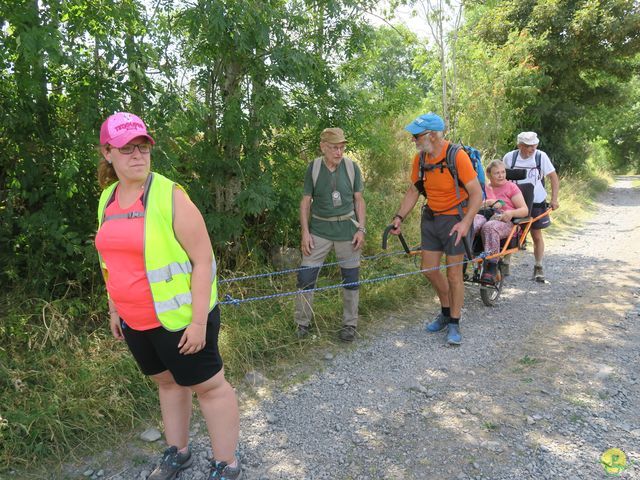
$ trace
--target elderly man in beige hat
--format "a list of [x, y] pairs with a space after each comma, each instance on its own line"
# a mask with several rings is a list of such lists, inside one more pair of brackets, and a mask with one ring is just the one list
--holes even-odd
[[[503, 160], [507, 168], [526, 169], [527, 174], [525, 179], [516, 182], [520, 184], [529, 183], [534, 184], [534, 192], [532, 216], [537, 216], [547, 210], [547, 192], [545, 188], [545, 177], [549, 178], [551, 185], [551, 200], [549, 204], [553, 210], [559, 208], [558, 198], [559, 190], [559, 179], [554, 167], [547, 154], [537, 148], [539, 141], [536, 132], [527, 131], [517, 135], [517, 149], [504, 155]], [[533, 277], [537, 282], [545, 282], [545, 278], [542, 263], [544, 252], [544, 242], [542, 230], [551, 224], [550, 216], [546, 216], [535, 222], [530, 229], [533, 242], [535, 263]]]
[[[320, 268], [329, 252], [334, 248], [340, 265], [344, 285], [351, 284], [359, 281], [360, 252], [364, 242], [365, 230], [365, 204], [363, 196], [363, 181], [359, 166], [343, 154], [347, 141], [341, 128], [327, 128], [320, 135], [320, 146], [322, 155], [309, 164], [305, 175], [303, 194], [300, 206], [302, 265], [303, 269], [298, 273], [298, 289], [311, 290], [315, 287]], [[342, 341], [354, 341], [358, 317], [359, 290], [357, 285], [350, 285], [343, 288], [343, 325], [338, 335]], [[295, 320], [297, 324], [297, 337], [302, 338], [308, 334], [313, 316], [313, 291], [305, 291], [296, 297]]]

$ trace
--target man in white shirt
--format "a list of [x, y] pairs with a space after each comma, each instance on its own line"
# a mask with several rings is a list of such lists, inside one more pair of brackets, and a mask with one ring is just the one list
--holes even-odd
[[[549, 204], [553, 210], [558, 209], [559, 179], [554, 167], [546, 153], [537, 149], [539, 142], [536, 132], [521, 132], [517, 137], [517, 149], [508, 153], [502, 158], [507, 168], [527, 169], [526, 179], [517, 181], [518, 184], [529, 183], [534, 184], [534, 194], [532, 216], [537, 216], [547, 210], [546, 200], [547, 194], [544, 183], [545, 177], [549, 178], [551, 186], [551, 200]], [[545, 280], [542, 264], [544, 253], [544, 242], [542, 230], [551, 224], [551, 217], [547, 216], [535, 221], [530, 230], [534, 245], [534, 253], [535, 263], [533, 276], [536, 281], [544, 282]]]

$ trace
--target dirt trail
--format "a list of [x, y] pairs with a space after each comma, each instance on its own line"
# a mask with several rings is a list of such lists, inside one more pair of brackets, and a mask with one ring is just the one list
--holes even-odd
[[640, 336], [636, 327], [640, 319], [640, 189], [631, 187], [638, 177], [621, 177], [599, 200], [595, 216], [585, 224], [548, 235], [545, 268], [549, 284], [531, 282], [533, 263], [531, 251], [516, 254], [503, 296], [495, 309], [482, 306], [477, 287], [469, 287], [463, 319], [464, 344], [459, 348], [446, 347], [442, 334], [428, 335], [414, 318], [430, 316], [419, 307], [389, 320], [390, 330], [364, 341], [353, 351], [329, 361], [325, 370], [283, 394], [277, 391], [243, 415], [243, 435], [248, 479], [300, 478], [355, 479], [539, 479], [543, 478], [594, 479], [606, 476], [599, 457], [609, 447], [621, 448], [632, 461], [620, 478], [640, 478], [640, 440]]

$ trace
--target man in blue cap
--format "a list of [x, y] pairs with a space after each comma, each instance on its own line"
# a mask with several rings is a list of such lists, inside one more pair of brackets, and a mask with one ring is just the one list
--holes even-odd
[[[464, 150], [459, 149], [455, 155], [455, 173], [448, 167], [447, 154], [451, 145], [444, 137], [445, 124], [441, 117], [430, 112], [418, 117], [405, 128], [413, 137], [418, 152], [414, 157], [410, 185], [392, 222], [394, 226], [392, 233], [398, 234], [403, 221], [418, 201], [420, 194], [425, 195], [426, 201], [422, 211], [421, 226], [421, 269], [428, 269], [425, 274], [437, 292], [441, 305], [441, 312], [425, 327], [427, 332], [434, 333], [447, 329], [447, 342], [451, 345], [458, 345], [462, 342], [459, 324], [464, 298], [464, 287], [462, 263], [465, 251], [463, 237], [471, 243], [473, 218], [482, 204], [482, 190], [475, 171], [470, 159]], [[445, 277], [439, 270], [443, 253], [446, 257], [447, 268]]]

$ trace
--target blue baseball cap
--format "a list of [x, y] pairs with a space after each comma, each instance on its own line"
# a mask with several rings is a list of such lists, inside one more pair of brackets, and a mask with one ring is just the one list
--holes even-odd
[[444, 131], [445, 127], [443, 119], [439, 116], [432, 112], [429, 112], [418, 117], [404, 128], [413, 135], [419, 134], [425, 131]]

